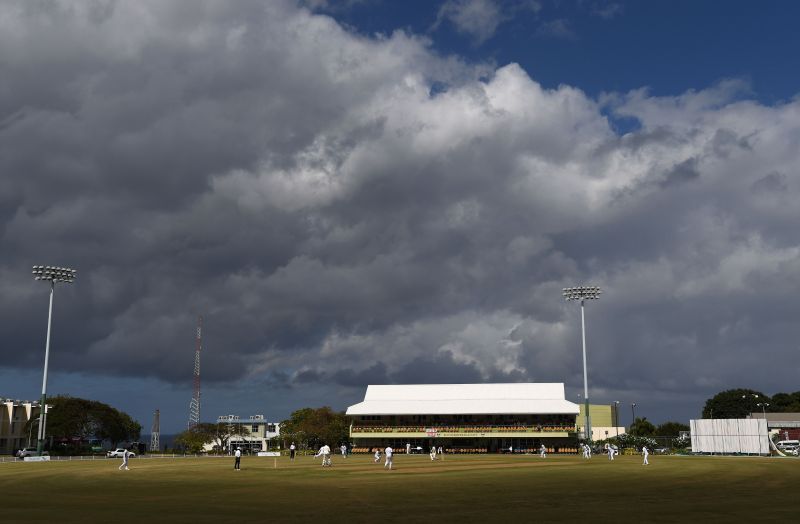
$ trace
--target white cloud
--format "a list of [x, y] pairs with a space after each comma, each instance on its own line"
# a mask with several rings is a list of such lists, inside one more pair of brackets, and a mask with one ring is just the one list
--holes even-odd
[[499, 26], [506, 18], [499, 5], [492, 0], [448, 0], [440, 7], [434, 29], [445, 20], [452, 23], [458, 31], [465, 33], [473, 37], [477, 43], [481, 43], [492, 37]]
[[[578, 309], [560, 301], [561, 286], [596, 282], [607, 291], [588, 314], [593, 381], [601, 391], [644, 391], [647, 384], [661, 384], [660, 398], [725, 382], [751, 381], [779, 390], [793, 378], [792, 370], [777, 363], [793, 354], [788, 340], [796, 340], [797, 282], [796, 203], [800, 189], [800, 101], [768, 106], [747, 99], [748, 86], [735, 80], [669, 97], [654, 97], [644, 89], [594, 100], [573, 86], [545, 89], [516, 63], [491, 70], [432, 52], [428, 39], [400, 32], [371, 39], [351, 33], [332, 20], [286, 3], [142, 2], [89, 15], [83, 2], [54, 4], [62, 11], [41, 12], [20, 2], [1, 19], [0, 44], [9, 60], [0, 65], [3, 153], [1, 157], [0, 212], [4, 260], [0, 266], [3, 326], [7, 360], [17, 362], [17, 348], [39, 344], [38, 331], [25, 328], [36, 300], [8, 277], [55, 253], [90, 276], [74, 286], [65, 320], [77, 328], [61, 342], [74, 367], [182, 380], [180, 342], [192, 329], [195, 310], [209, 314], [209, 379], [234, 379], [255, 370], [354, 383], [374, 377], [405, 379], [427, 362], [450, 379], [520, 378], [580, 382]], [[639, 119], [642, 128], [623, 136], [613, 133], [604, 111]], [[489, 38], [503, 17], [493, 15], [474, 27], [476, 37]], [[749, 367], [754, 345], [771, 360]], [[119, 365], [120, 354], [137, 356]], [[675, 360], [653, 360], [668, 352]]]

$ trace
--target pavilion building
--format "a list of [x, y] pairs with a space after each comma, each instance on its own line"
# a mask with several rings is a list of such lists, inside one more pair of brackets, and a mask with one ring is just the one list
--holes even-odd
[[428, 450], [431, 446], [440, 447], [449, 452], [533, 452], [543, 444], [551, 451], [575, 450], [577, 444], [576, 417], [580, 412], [578, 404], [565, 400], [564, 383], [496, 383], [484, 384], [368, 385], [363, 402], [348, 407], [346, 414], [350, 420], [350, 437], [356, 452], [390, 445], [399, 452], [404, 452], [408, 443], [414, 450]]

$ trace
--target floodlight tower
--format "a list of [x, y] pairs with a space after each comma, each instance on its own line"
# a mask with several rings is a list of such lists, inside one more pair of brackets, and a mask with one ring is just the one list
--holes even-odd
[[42, 392], [40, 407], [39, 424], [37, 442], [37, 454], [41, 457], [44, 447], [46, 415], [47, 410], [46, 399], [46, 391], [48, 372], [49, 354], [54, 290], [56, 282], [73, 283], [76, 277], [76, 270], [69, 268], [46, 266], [32, 266], [32, 273], [36, 280], [49, 281], [51, 285], [50, 294], [45, 356], [43, 377]]
[[193, 378], [193, 395], [190, 404], [190, 410], [188, 424], [189, 430], [199, 423], [200, 419], [200, 355], [202, 344], [202, 317], [199, 315], [196, 336], [196, 345]]
[[160, 436], [160, 412], [157, 408], [155, 411], [153, 423], [151, 432], [151, 436], [150, 451], [160, 451], [160, 444], [159, 440]]
[[602, 292], [599, 287], [593, 286], [577, 286], [579, 287], [563, 288], [563, 295], [566, 300], [580, 300], [581, 308], [581, 317], [582, 337], [583, 359], [584, 394], [585, 410], [585, 439], [591, 442], [591, 420], [589, 410], [589, 404], [586, 351], [585, 320], [584, 305], [586, 300], [597, 300]]

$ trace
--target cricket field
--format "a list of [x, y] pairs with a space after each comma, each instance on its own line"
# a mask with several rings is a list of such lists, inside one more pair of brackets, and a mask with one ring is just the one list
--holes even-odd
[[386, 470], [368, 455], [353, 455], [346, 459], [334, 455], [332, 468], [322, 468], [318, 460], [306, 455], [291, 462], [285, 457], [242, 457], [242, 471], [233, 471], [233, 458], [132, 458], [129, 471], [118, 471], [119, 460], [0, 464], [0, 489], [4, 502], [0, 515], [0, 523], [31, 522], [168, 522], [172, 523], [275, 522], [425, 522], [429, 523], [512, 522], [800, 522], [800, 507], [794, 493], [800, 484], [800, 458], [650, 456], [650, 466], [643, 466], [641, 456], [621, 456], [611, 463], [604, 455], [585, 460], [578, 456], [494, 455], [449, 455], [432, 463], [427, 456], [395, 456], [395, 471]]

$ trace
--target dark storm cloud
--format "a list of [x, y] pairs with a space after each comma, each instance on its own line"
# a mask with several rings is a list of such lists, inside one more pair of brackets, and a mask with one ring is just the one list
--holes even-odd
[[675, 167], [667, 172], [665, 178], [661, 181], [660, 185], [663, 189], [675, 185], [689, 182], [699, 177], [700, 175], [696, 168], [697, 160], [692, 158], [679, 163]]
[[[800, 122], [798, 102], [769, 107], [742, 99], [748, 88], [736, 80], [673, 97], [652, 97], [643, 90], [593, 100], [568, 85], [546, 91], [514, 63], [492, 71], [433, 53], [426, 40], [400, 32], [368, 38], [346, 31], [333, 20], [286, 2], [62, 2], [6, 2], [0, 24], [0, 294], [0, 359], [22, 369], [40, 366], [48, 290], [28, 277], [32, 263], [71, 265], [80, 270], [76, 284], [56, 289], [53, 368], [182, 382], [190, 376], [196, 315], [204, 315], [203, 380], [227, 382], [251, 376], [277, 388], [323, 384], [352, 388], [375, 382], [453, 382], [523, 380], [581, 383], [579, 311], [559, 299], [564, 286], [595, 282], [606, 291], [587, 311], [592, 385], [607, 398], [623, 393], [667, 400], [735, 385], [787, 390], [798, 366], [782, 364], [795, 352], [799, 331], [788, 312], [799, 309], [800, 251], [796, 234]], [[618, 137], [605, 115], [639, 121], [638, 131]]]
[[788, 190], [788, 177], [782, 173], [776, 172], [772, 172], [755, 181], [751, 186], [753, 191], [758, 193], [760, 192], [767, 193], [784, 191]]

